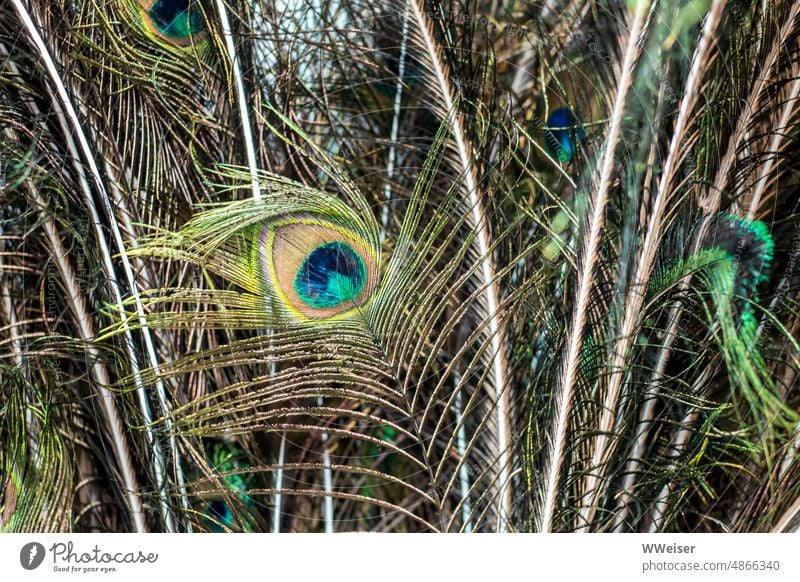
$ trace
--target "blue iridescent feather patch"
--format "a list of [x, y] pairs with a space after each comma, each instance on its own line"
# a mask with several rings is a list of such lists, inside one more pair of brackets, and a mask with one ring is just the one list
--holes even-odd
[[232, 512], [227, 503], [219, 499], [216, 499], [207, 503], [205, 513], [206, 517], [204, 521], [211, 532], [218, 533], [224, 532], [226, 528], [231, 528], [234, 524], [234, 517]]
[[544, 130], [545, 144], [548, 153], [562, 163], [569, 163], [574, 157], [581, 142], [585, 140], [586, 133], [580, 121], [574, 113], [567, 107], [562, 107], [553, 111], [547, 121], [547, 129]]
[[296, 275], [294, 287], [299, 297], [309, 305], [316, 308], [327, 308], [336, 306], [347, 301], [352, 301], [361, 294], [367, 279], [366, 268], [362, 259], [352, 247], [340, 240], [321, 245], [311, 252], [300, 267]]
[[160, 34], [176, 41], [182, 41], [205, 30], [206, 25], [200, 1], [194, 0], [156, 0], [147, 11], [150, 18]]

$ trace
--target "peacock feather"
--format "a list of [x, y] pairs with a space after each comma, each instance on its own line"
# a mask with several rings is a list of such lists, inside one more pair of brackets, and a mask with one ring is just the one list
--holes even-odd
[[433, 0], [56, 0], [0, 0], [0, 528], [5, 531], [386, 532], [636, 532], [797, 531], [800, 526], [800, 319], [798, 313], [800, 70], [800, 4], [790, 0], [568, 0], [444, 3]]
[[586, 132], [575, 115], [569, 108], [561, 107], [551, 113], [547, 121], [547, 128], [543, 131], [545, 145], [549, 154], [562, 163], [568, 163], [573, 159], [579, 146], [586, 138]]

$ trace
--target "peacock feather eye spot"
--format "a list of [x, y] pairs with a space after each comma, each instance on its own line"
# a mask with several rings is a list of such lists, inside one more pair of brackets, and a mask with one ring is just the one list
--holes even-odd
[[180, 46], [185, 46], [191, 43], [192, 38], [202, 34], [206, 27], [202, 0], [138, 0], [144, 12], [145, 22], [154, 34], [164, 40]]
[[576, 115], [568, 107], [561, 107], [552, 112], [547, 121], [547, 128], [544, 132], [545, 146], [550, 154], [558, 159], [560, 163], [569, 163], [573, 158], [580, 144], [586, 137], [586, 133]]
[[215, 500], [208, 504], [208, 512], [210, 516], [221, 521], [225, 522], [229, 521], [231, 514], [230, 510], [225, 502], [220, 500]]
[[377, 284], [378, 274], [376, 253], [367, 241], [355, 233], [323, 220], [309, 219], [288, 219], [283, 222], [266, 227], [262, 232], [261, 239], [264, 251], [261, 256], [263, 269], [278, 297], [279, 301], [289, 312], [306, 319], [319, 320], [346, 314], [363, 305], [369, 300]]
[[316, 308], [330, 308], [355, 299], [361, 294], [367, 279], [366, 268], [362, 259], [352, 247], [341, 241], [322, 244], [314, 249], [303, 262], [296, 276], [294, 285], [296, 293], [309, 305]]
[[231, 527], [234, 521], [232, 512], [227, 503], [220, 499], [216, 499], [207, 503], [205, 509], [205, 521], [211, 532], [220, 533], [225, 531], [222, 526]]

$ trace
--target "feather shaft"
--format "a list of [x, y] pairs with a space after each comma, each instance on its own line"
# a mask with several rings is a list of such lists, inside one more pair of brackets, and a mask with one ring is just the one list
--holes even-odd
[[511, 483], [511, 436], [509, 427], [510, 401], [508, 390], [508, 359], [498, 312], [500, 293], [493, 266], [491, 238], [480, 189], [471, 158], [469, 143], [444, 64], [439, 53], [423, 3], [418, 0], [409, 0], [412, 14], [420, 32], [423, 45], [430, 58], [435, 81], [442, 99], [460, 163], [472, 224], [476, 232], [476, 245], [480, 263], [481, 277], [488, 325], [487, 333], [491, 346], [491, 375], [494, 392], [497, 440], [496, 464], [499, 475], [499, 487], [497, 517], [497, 532], [507, 532], [511, 511], [512, 492]]
[[[54, 104], [58, 118], [71, 149], [77, 172], [85, 183], [83, 171], [79, 161], [79, 156], [72, 146], [71, 133], [64, 118], [64, 114], [69, 120], [69, 126], [75, 129], [75, 133], [97, 188], [111, 221], [111, 230], [122, 255], [126, 274], [136, 301], [140, 322], [145, 325], [143, 307], [138, 297], [135, 281], [113, 213], [87, 138], [81, 127], [76, 110], [69, 96], [66, 86], [59, 75], [57, 67], [31, 15], [20, 0], [14, 0], [13, 4], [25, 27], [26, 31], [36, 47], [58, 97]], [[87, 186], [86, 198], [101, 247], [104, 266], [109, 276], [109, 281], [114, 281], [113, 268], [103, 232], [100, 227], [100, 220]], [[130, 354], [133, 371], [138, 380], [138, 393], [143, 412], [149, 425], [151, 421], [148, 402], [141, 383], [139, 365], [134, 351], [130, 330], [126, 330], [126, 343]], [[163, 488], [163, 483], [159, 483], [162, 512], [168, 531], [174, 529], [172, 513], [168, 506]], [[153, 444], [156, 457], [154, 463], [160, 468], [155, 472], [163, 479], [163, 459], [150, 428], [147, 433], [149, 442]], [[157, 370], [157, 359], [146, 325], [143, 329], [143, 336], [152, 362]], [[121, 293], [118, 286], [114, 284], [110, 286], [115, 291], [118, 308], [123, 309]], [[159, 391], [163, 393], [163, 383]], [[163, 395], [163, 404], [167, 398]]]
[[286, 446], [286, 434], [284, 431], [281, 435], [281, 439], [278, 456], [278, 467], [275, 474], [275, 492], [273, 495], [273, 518], [272, 533], [280, 533], [281, 519], [282, 494], [284, 474], [284, 470]]
[[[111, 437], [111, 443], [123, 482], [123, 491], [128, 504], [134, 528], [139, 533], [148, 531], [144, 516], [144, 510], [139, 495], [140, 487], [137, 480], [121, 417], [113, 394], [109, 389], [111, 382], [109, 372], [101, 360], [99, 352], [94, 344], [95, 333], [84, 297], [81, 292], [72, 266], [67, 259], [69, 255], [58, 234], [57, 227], [49, 216], [41, 210], [44, 231], [52, 252], [52, 256], [65, 288], [68, 304], [76, 319], [81, 339], [85, 342], [87, 355], [90, 362], [89, 369], [104, 418]], [[29, 194], [34, 204], [40, 209], [46, 208], [45, 203], [38, 191], [29, 186]]]
[[749, 204], [747, 216], [748, 220], [754, 220], [760, 206], [764, 192], [768, 185], [773, 168], [776, 164], [777, 157], [782, 144], [789, 142], [789, 130], [790, 122], [800, 104], [800, 74], [794, 72], [797, 76], [792, 83], [787, 100], [784, 105], [775, 131], [772, 135], [767, 151], [770, 156], [761, 167], [756, 182], [755, 190]]
[[[663, 234], [664, 219], [673, 192], [670, 188], [680, 157], [680, 150], [689, 121], [697, 100], [702, 70], [706, 63], [711, 42], [726, 4], [726, 0], [717, 0], [712, 6], [703, 26], [700, 41], [694, 55], [667, 156], [652, 209], [649, 214], [647, 228], [634, 279], [625, 302], [626, 308], [624, 322], [612, 354], [610, 369], [611, 379], [603, 405], [599, 426], [594, 442], [590, 471], [585, 481], [581, 515], [581, 523], [588, 524], [592, 522], [597, 508], [596, 502], [603, 491], [603, 483], [597, 474], [616, 448], [616, 441], [611, 437], [625, 377], [625, 361], [636, 338], [635, 327], [639, 319], [644, 299], [644, 291], [651, 275], [659, 242]], [[650, 400], [644, 410], [649, 413], [654, 400]], [[638, 438], [638, 446], [644, 445], [644, 438]], [[633, 475], [634, 467], [629, 467], [629, 476]], [[644, 424], [650, 423], [647, 418]]]
[[397, 152], [397, 143], [399, 131], [403, 87], [405, 72], [405, 62], [408, 48], [409, 20], [409, 7], [407, 3], [403, 15], [402, 36], [398, 69], [398, 75], [395, 87], [392, 122], [386, 174], [386, 181], [384, 188], [385, 205], [382, 210], [381, 221], [383, 228], [380, 235], [384, 237], [389, 225], [393, 195], [391, 181], [394, 175]]
[[737, 153], [743, 139], [746, 135], [754, 118], [760, 111], [758, 103], [768, 86], [767, 82], [771, 77], [767, 74], [776, 65], [781, 49], [797, 26], [798, 16], [800, 12], [800, 2], [790, 2], [791, 6], [769, 51], [760, 68], [756, 73], [753, 84], [737, 121], [736, 127], [728, 142], [728, 147], [722, 159], [713, 183], [709, 188], [707, 195], [701, 200], [701, 205], [708, 216], [719, 210], [722, 192], [726, 189], [730, 176], [730, 171], [737, 157]]
[[592, 282], [600, 244], [610, 183], [614, 168], [615, 151], [619, 141], [626, 99], [633, 80], [633, 73], [640, 53], [639, 38], [644, 26], [649, 2], [638, 0], [635, 7], [613, 110], [609, 132], [602, 157], [597, 192], [592, 203], [588, 234], [584, 242], [583, 261], [579, 269], [579, 284], [572, 322], [569, 333], [567, 358], [563, 368], [556, 397], [555, 417], [546, 467], [546, 475], [541, 498], [542, 508], [537, 518], [537, 530], [543, 532], [552, 531], [554, 523], [561, 472], [566, 445], [566, 439], [571, 413], [586, 319], [593, 286]]
[[234, 95], [238, 108], [241, 125], [242, 137], [245, 149], [247, 162], [251, 180], [252, 195], [255, 200], [261, 200], [261, 195], [256, 158], [256, 150], [253, 137], [246, 95], [239, 57], [234, 42], [233, 34], [227, 9], [223, 0], [215, 0], [217, 11], [220, 21], [223, 39], [232, 70], [232, 74], [234, 85]]

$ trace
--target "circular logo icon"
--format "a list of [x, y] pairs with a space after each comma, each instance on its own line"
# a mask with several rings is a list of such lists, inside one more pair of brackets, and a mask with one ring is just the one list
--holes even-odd
[[45, 557], [45, 549], [43, 545], [37, 542], [30, 542], [23, 546], [20, 552], [20, 562], [23, 568], [27, 570], [33, 570], [41, 565]]

